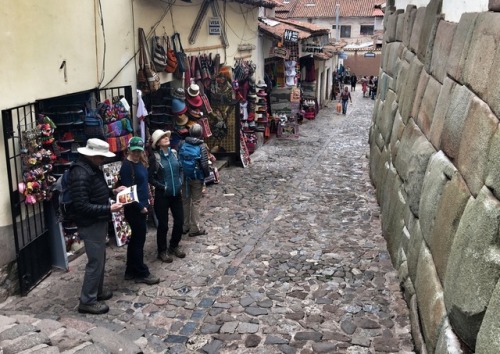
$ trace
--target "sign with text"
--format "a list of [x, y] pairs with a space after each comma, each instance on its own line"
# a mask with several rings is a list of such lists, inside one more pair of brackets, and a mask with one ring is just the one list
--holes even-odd
[[283, 38], [285, 42], [290, 42], [297, 43], [298, 41], [299, 33], [296, 31], [285, 29], [284, 33]]
[[272, 50], [272, 55], [276, 57], [279, 57], [284, 59], [288, 59], [290, 54], [290, 50], [282, 47], [274, 47]]
[[208, 21], [208, 31], [209, 35], [221, 35], [221, 23], [220, 18], [214, 17], [216, 18], [210, 18]]

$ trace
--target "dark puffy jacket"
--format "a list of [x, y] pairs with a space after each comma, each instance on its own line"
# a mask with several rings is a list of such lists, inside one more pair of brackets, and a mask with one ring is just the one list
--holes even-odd
[[178, 151], [179, 151], [183, 143], [188, 143], [192, 145], [200, 145], [201, 147], [201, 152], [200, 165], [204, 175], [204, 178], [208, 177], [210, 174], [208, 159], [208, 154], [207, 147], [204, 143], [204, 141], [198, 138], [192, 137], [187, 137], [185, 140], [180, 143], [178, 147]]
[[71, 196], [73, 202], [72, 209], [76, 216], [75, 220], [76, 226], [88, 226], [97, 221], [105, 221], [109, 220], [111, 216], [109, 199], [110, 192], [102, 171], [91, 163], [85, 157], [81, 156], [78, 162], [88, 165], [93, 172], [90, 175], [85, 168], [77, 165], [71, 169], [69, 177], [69, 185]]

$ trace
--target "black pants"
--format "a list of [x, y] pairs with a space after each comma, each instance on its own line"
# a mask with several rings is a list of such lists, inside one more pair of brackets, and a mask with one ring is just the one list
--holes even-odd
[[173, 219], [173, 228], [169, 246], [168, 248], [172, 249], [176, 248], [181, 240], [182, 236], [184, 218], [182, 196], [158, 196], [160, 197], [155, 197], [154, 208], [155, 213], [158, 220], [157, 235], [157, 244], [158, 254], [167, 250], [167, 240], [168, 226], [169, 210], [171, 211]]
[[127, 261], [125, 274], [140, 278], [143, 277], [147, 277], [150, 273], [148, 267], [144, 263], [144, 247], [147, 230], [147, 214], [141, 213], [138, 205], [136, 203], [125, 206], [124, 213], [126, 219], [130, 226], [132, 233], [130, 240], [127, 247]]

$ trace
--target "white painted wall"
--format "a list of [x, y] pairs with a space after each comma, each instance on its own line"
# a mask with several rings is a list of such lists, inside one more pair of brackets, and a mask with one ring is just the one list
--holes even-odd
[[[445, 15], [445, 20], [452, 22], [458, 22], [462, 14], [468, 12], [481, 12], [488, 11], [488, 0], [443, 0], [442, 11]], [[410, 4], [416, 5], [418, 7], [428, 6], [427, 5], [431, 0], [396, 0], [395, 5], [397, 9], [406, 9], [407, 5]]]

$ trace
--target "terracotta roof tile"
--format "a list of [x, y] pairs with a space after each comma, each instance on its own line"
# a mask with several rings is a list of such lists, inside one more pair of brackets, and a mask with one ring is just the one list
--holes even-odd
[[234, 0], [235, 2], [252, 6], [259, 7], [269, 8], [273, 8], [280, 5], [278, 4], [281, 2], [274, 0]]
[[[373, 17], [374, 13], [375, 5], [380, 5], [381, 1], [379, 0], [295, 0], [286, 5], [290, 7], [287, 17], [290, 18], [323, 18], [325, 17], [332, 18], [336, 17], [336, 4], [340, 4], [340, 17]], [[289, 6], [293, 2], [293, 6]]]

